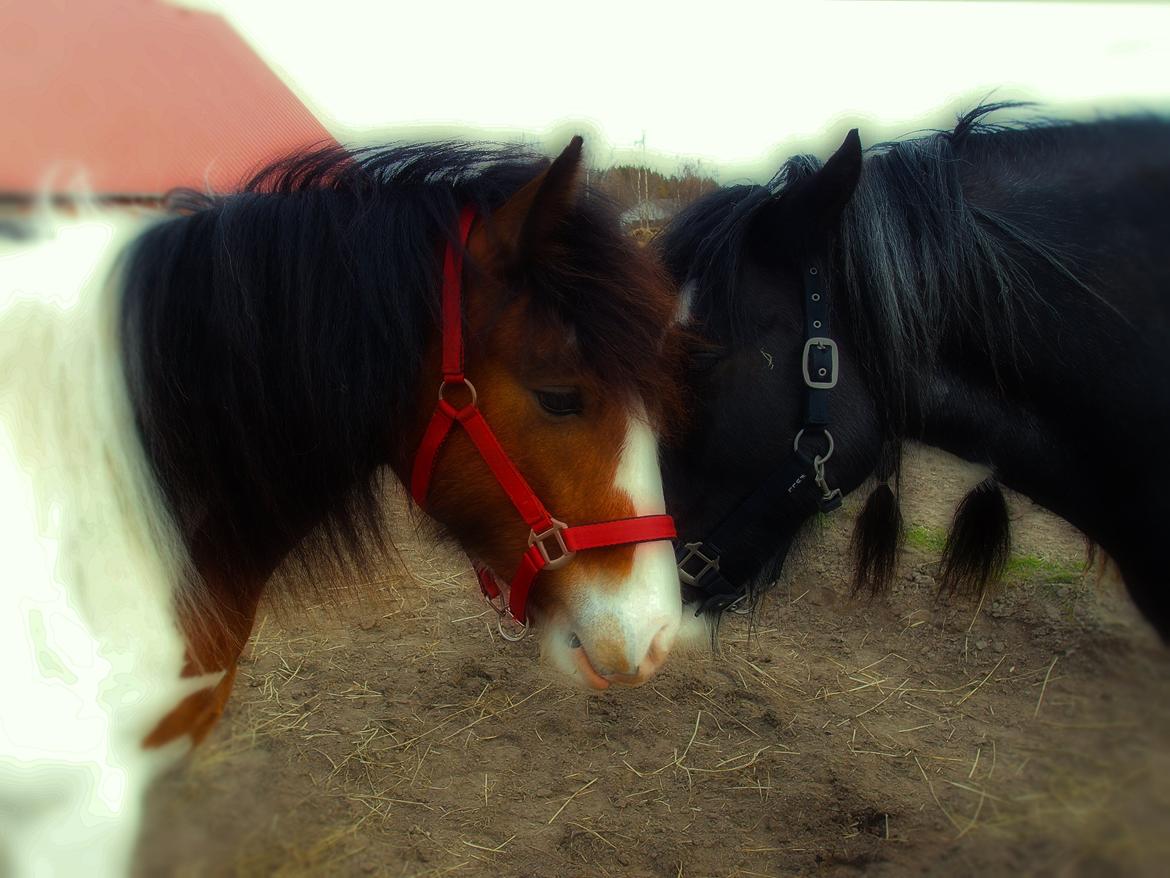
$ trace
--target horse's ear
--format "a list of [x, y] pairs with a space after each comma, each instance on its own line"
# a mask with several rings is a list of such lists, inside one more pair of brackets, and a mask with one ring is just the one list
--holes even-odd
[[858, 128], [850, 130], [842, 144], [814, 177], [809, 207], [813, 214], [813, 219], [824, 232], [835, 228], [845, 207], [852, 198], [860, 178], [862, 163], [862, 151]]
[[578, 183], [583, 141], [582, 136], [574, 136], [568, 145], [546, 170], [519, 190], [491, 215], [487, 224], [487, 231], [498, 256], [506, 261], [519, 262], [538, 254], [549, 238], [551, 233], [573, 207], [579, 191]]
[[824, 236], [837, 229], [842, 214], [858, 185], [862, 166], [862, 150], [858, 130], [852, 128], [836, 152], [814, 173], [788, 187], [761, 211], [760, 218], [766, 225], [766, 231], [773, 246], [778, 242], [795, 243], [802, 247], [820, 246]]

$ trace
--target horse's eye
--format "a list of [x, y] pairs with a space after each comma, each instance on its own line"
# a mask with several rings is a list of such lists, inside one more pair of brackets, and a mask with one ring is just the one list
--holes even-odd
[[575, 388], [544, 388], [535, 391], [536, 398], [543, 409], [549, 414], [560, 417], [581, 414], [583, 410], [583, 401], [581, 391]]
[[703, 373], [712, 369], [726, 357], [726, 351], [721, 348], [706, 348], [701, 350], [690, 352], [687, 363], [689, 371], [693, 373]]

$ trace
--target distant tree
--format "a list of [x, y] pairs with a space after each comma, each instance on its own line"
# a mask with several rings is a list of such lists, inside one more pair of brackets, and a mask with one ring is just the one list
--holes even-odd
[[637, 223], [642, 233], [640, 237], [648, 235], [660, 222], [661, 212], [672, 213], [717, 188], [719, 184], [703, 169], [701, 161], [683, 161], [677, 172], [668, 176], [641, 165], [625, 164], [590, 170], [590, 184], [612, 198], [622, 212], [637, 208]]

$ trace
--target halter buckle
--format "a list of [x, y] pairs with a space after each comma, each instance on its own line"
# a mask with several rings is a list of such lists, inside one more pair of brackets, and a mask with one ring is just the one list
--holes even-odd
[[[568, 526], [563, 522], [551, 517], [551, 526], [546, 530], [538, 534], [534, 530], [530, 531], [528, 542], [530, 548], [535, 545], [544, 561], [544, 569], [555, 570], [561, 567], [574, 557], [575, 553], [566, 546], [562, 533]], [[550, 556], [546, 542], [550, 537], [556, 540], [557, 556]]]
[[[677, 566], [679, 577], [684, 584], [696, 586], [710, 570], [719, 570], [719, 556], [711, 557], [705, 554], [702, 550], [704, 543], [700, 542], [685, 543], [686, 554], [678, 561]], [[686, 564], [694, 558], [698, 558], [703, 563], [696, 573], [692, 573], [686, 569]]]
[[[830, 390], [837, 386], [839, 357], [837, 345], [831, 338], [823, 337], [810, 337], [805, 343], [802, 355], [802, 371], [805, 384], [808, 388], [816, 390]], [[815, 379], [810, 375], [809, 360], [813, 347], [819, 350], [829, 350], [831, 359], [829, 373], [827, 377]]]

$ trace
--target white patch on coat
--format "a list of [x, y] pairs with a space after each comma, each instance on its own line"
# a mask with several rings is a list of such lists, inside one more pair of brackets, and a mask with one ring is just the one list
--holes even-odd
[[182, 742], [149, 753], [141, 741], [197, 681], [180, 681], [185, 646], [173, 610], [184, 559], [140, 444], [123, 375], [116, 320], [119, 296], [109, 279], [117, 252], [142, 229], [142, 221], [90, 216], [64, 223], [46, 223], [45, 238], [17, 245], [0, 241], [0, 609], [0, 870], [17, 876], [49, 874], [122, 875], [129, 870], [148, 784], [188, 743]]

